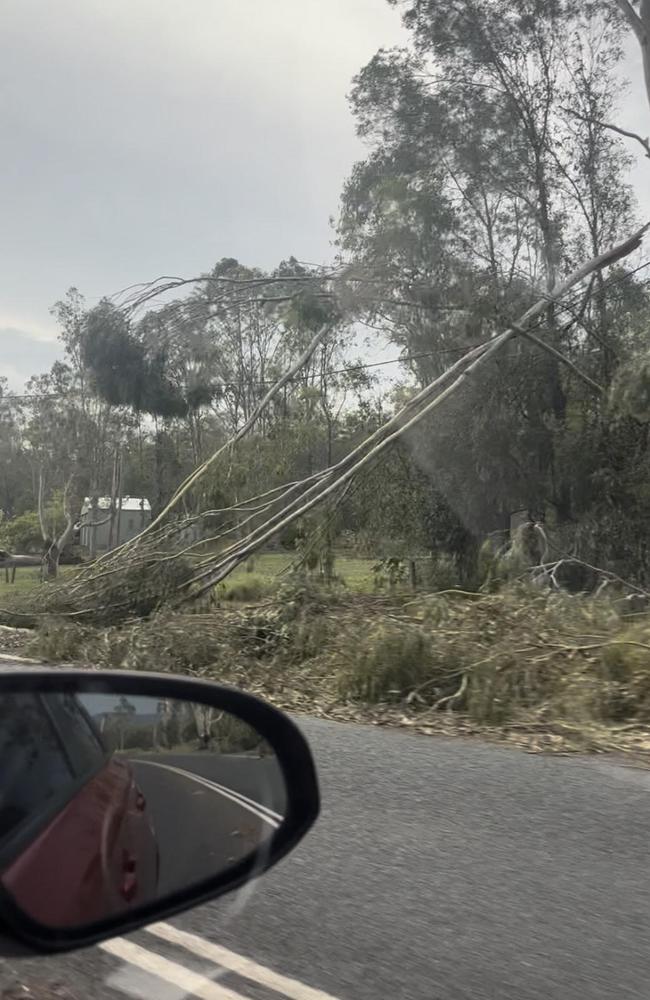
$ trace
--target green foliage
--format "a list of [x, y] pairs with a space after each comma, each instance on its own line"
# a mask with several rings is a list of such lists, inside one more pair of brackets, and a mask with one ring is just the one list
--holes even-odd
[[[345, 640], [352, 633], [340, 629], [332, 633], [339, 664], [338, 681], [340, 697], [370, 702], [398, 702], [464, 712], [479, 725], [502, 726], [542, 717], [550, 727], [560, 719], [578, 725], [618, 723], [631, 720], [646, 722], [650, 717], [650, 672], [647, 654], [650, 644], [650, 618], [644, 614], [633, 626], [627, 626], [613, 605], [603, 599], [587, 599], [511, 588], [496, 596], [467, 598], [460, 594], [421, 600], [419, 611], [422, 624], [401, 625], [391, 621], [367, 621], [356, 637], [353, 648], [346, 651]], [[413, 616], [419, 606], [411, 604]]]
[[283, 548], [288, 551], [293, 552], [297, 551], [297, 544], [303, 535], [303, 530], [299, 522], [295, 521], [285, 527], [279, 535], [278, 539]]
[[286, 321], [288, 325], [302, 329], [308, 329], [315, 332], [324, 325], [330, 323], [334, 325], [340, 317], [331, 303], [327, 302], [313, 293], [306, 291], [294, 297], [291, 302], [286, 314]]
[[439, 592], [456, 589], [462, 585], [456, 559], [448, 554], [442, 553], [418, 564], [418, 571], [419, 581], [422, 587], [433, 592]]
[[647, 423], [650, 419], [650, 355], [641, 353], [625, 364], [620, 366], [617, 372], [611, 388], [611, 400], [616, 410], [641, 422]]
[[[412, 45], [378, 53], [356, 77], [351, 99], [358, 129], [370, 148], [367, 159], [356, 165], [344, 191], [339, 231], [341, 244], [414, 309], [380, 303], [377, 322], [388, 317], [394, 342], [414, 358], [410, 366], [420, 385], [432, 380], [469, 345], [502, 330], [537, 297], [540, 274], [552, 285], [579, 262], [613, 245], [633, 228], [633, 204], [627, 179], [628, 157], [618, 138], [604, 129], [595, 134], [579, 116], [616, 120], [621, 27], [613, 7], [539, 3], [534, 0], [493, 0], [479, 8], [472, 0], [458, 0], [451, 15], [446, 5], [397, 0]], [[646, 434], [613, 417], [596, 396], [552, 360], [514, 341], [499, 359], [408, 435], [409, 458], [397, 468], [398, 451], [366, 478], [371, 485], [359, 505], [370, 517], [358, 519], [359, 528], [387, 544], [402, 541], [401, 556], [441, 551], [455, 557], [463, 587], [479, 584], [478, 547], [486, 534], [507, 531], [513, 510], [546, 509], [556, 525], [573, 529], [570, 547], [589, 562], [621, 564], [624, 550], [628, 553], [626, 573], [645, 580], [650, 564], [634, 538], [646, 537], [650, 475]], [[648, 301], [642, 283], [617, 266], [596, 279], [597, 292], [576, 320], [575, 301], [544, 316], [542, 336], [608, 389], [618, 360], [626, 361], [613, 390], [624, 412], [642, 418], [646, 407], [645, 368], [634, 359], [647, 325]], [[373, 509], [369, 497], [382, 497]]]
[[106, 616], [105, 620], [111, 621], [111, 608], [113, 607], [118, 617], [126, 617], [125, 610], [129, 616], [146, 617], [168, 603], [182, 585], [193, 576], [193, 568], [191, 564], [180, 559], [169, 561], [161, 561], [134, 567], [126, 566], [118, 578], [111, 581], [110, 587], [106, 591], [106, 608], [97, 608], [97, 615], [102, 617]]
[[[168, 604], [178, 594], [179, 588], [190, 581], [195, 572], [192, 564], [182, 558], [172, 559], [133, 561], [107, 572], [92, 583], [85, 577], [80, 577], [79, 571], [72, 570], [55, 583], [41, 585], [24, 593], [17, 609], [26, 614], [46, 615], [63, 620], [68, 614], [76, 618], [80, 610], [84, 625], [103, 626], [115, 624], [135, 618], [146, 618]], [[83, 609], [78, 608], [82, 594]]]
[[137, 411], [165, 417], [178, 417], [187, 414], [188, 403], [173, 384], [166, 370], [166, 358], [164, 352], [155, 347], [148, 351], [146, 342], [131, 327], [123, 311], [106, 300], [87, 313], [82, 344], [82, 358], [93, 377], [96, 390], [106, 401], [115, 406], [128, 406]]
[[258, 574], [251, 572], [244, 577], [231, 582], [227, 581], [217, 586], [217, 596], [224, 601], [251, 604], [257, 602], [269, 593], [270, 586], [268, 580]]
[[[363, 551], [379, 555], [386, 565], [380, 568], [379, 576], [390, 582], [388, 560], [400, 562], [414, 558], [423, 569], [422, 580], [426, 581], [428, 570], [422, 558], [430, 555], [435, 563], [447, 556], [455, 566], [455, 575], [464, 586], [472, 586], [476, 580], [477, 540], [451, 504], [438, 490], [439, 476], [428, 475], [418, 462], [424, 452], [419, 449], [419, 439], [413, 438], [407, 446], [398, 444], [381, 462], [361, 476], [351, 499], [344, 504], [344, 523], [355, 532]], [[409, 573], [405, 564], [399, 572], [404, 579]]]
[[0, 521], [0, 547], [13, 553], [22, 554], [40, 553], [43, 548], [43, 542], [38, 514], [34, 511], [29, 511], [10, 519]]
[[[27, 647], [27, 652], [47, 662], [73, 662], [81, 659], [88, 644], [93, 642], [96, 638], [95, 631], [76, 624], [72, 625], [68, 620], [51, 617], [41, 621], [37, 630]], [[111, 666], [120, 665], [111, 659]]]
[[[328, 339], [255, 422], [254, 432], [212, 464], [200, 486], [185, 498], [190, 514], [209, 508], [212, 534], [234, 531], [229, 505], [256, 518], [246, 499], [310, 477], [336, 462], [381, 425], [385, 418], [475, 343], [493, 337], [580, 262], [614, 244], [632, 226], [634, 207], [627, 181], [628, 158], [618, 136], [593, 121], [615, 121], [621, 20], [602, 3], [572, 5], [561, 0], [458, 0], [451, 6], [417, 0], [396, 0], [411, 44], [377, 54], [355, 79], [351, 104], [368, 155], [355, 166], [343, 194], [339, 234], [342, 252], [333, 278], [290, 257], [270, 274], [224, 257], [187, 295], [139, 318], [105, 300], [89, 311], [75, 288], [55, 308], [66, 356], [47, 375], [31, 380], [24, 410], [0, 400], [0, 489], [5, 510], [28, 517], [38, 476], [48, 498], [71, 488], [73, 510], [90, 491], [107, 492], [119, 465], [125, 491], [147, 496], [160, 511], [186, 475], [250, 419], [273, 380], [294, 362], [324, 323], [332, 328]], [[535, 560], [513, 546], [508, 567], [480, 544], [487, 533], [506, 537], [513, 509], [543, 511], [560, 549], [643, 582], [650, 581], [650, 376], [644, 347], [649, 300], [643, 281], [627, 275], [622, 265], [594, 275], [590, 299], [583, 288], [541, 317], [535, 331], [605, 388], [609, 407], [568, 370], [521, 338], [513, 338], [499, 356], [379, 461], [354, 481], [340, 502], [281, 533], [280, 544], [300, 561], [300, 586], [326, 581], [338, 600], [352, 567], [335, 556], [343, 533], [376, 562], [377, 587], [395, 598], [410, 586], [408, 566], [416, 561], [421, 588], [496, 591], [504, 578], [517, 579]], [[90, 592], [65, 586], [47, 598], [47, 608], [62, 613], [82, 608], [97, 625], [158, 611], [192, 575], [189, 563], [136, 564]], [[409, 376], [393, 393], [370, 394], [371, 378], [349, 365], [357, 318], [391, 338]], [[313, 657], [325, 622], [312, 626], [300, 614], [290, 620], [256, 622], [247, 655]], [[270, 592], [263, 556], [218, 589], [223, 605], [257, 603]], [[481, 719], [501, 703], [502, 674], [488, 666], [468, 680], [463, 699]], [[367, 565], [349, 589], [367, 590]], [[1, 524], [0, 532], [29, 529], [14, 520]], [[575, 590], [578, 563], [565, 563]], [[207, 666], [200, 648], [187, 652]]]
[[262, 741], [258, 732], [247, 723], [233, 715], [229, 713], [223, 713], [216, 723], [211, 726], [212, 743], [219, 748], [220, 753], [243, 753], [255, 750], [262, 750], [269, 746]]
[[435, 646], [432, 636], [421, 629], [401, 627], [387, 623], [380, 623], [359, 635], [338, 673], [338, 687], [341, 698], [371, 702], [403, 701], [408, 694], [423, 685], [427, 686], [429, 695], [444, 683], [453, 667]]
[[459, 591], [408, 600], [408, 616], [402, 616], [398, 602], [387, 608], [386, 598], [352, 597], [293, 583], [282, 589], [282, 600], [264, 608], [223, 609], [209, 614], [158, 613], [150, 619], [102, 629], [84, 627], [64, 620], [48, 620], [38, 632], [30, 652], [59, 662], [71, 659], [98, 666], [179, 671], [218, 678], [310, 712], [327, 705], [328, 713], [352, 706], [356, 718], [373, 718], [377, 707], [396, 713], [386, 717], [434, 725], [437, 717], [457, 714], [480, 727], [570, 733], [577, 745], [587, 746], [593, 728], [626, 724], [644, 726], [650, 721], [650, 614], [639, 612], [633, 620], [624, 618], [616, 602], [509, 586], [496, 595], [467, 595]]

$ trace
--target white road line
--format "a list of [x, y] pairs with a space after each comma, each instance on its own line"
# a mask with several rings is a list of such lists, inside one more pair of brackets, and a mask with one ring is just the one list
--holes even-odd
[[225, 791], [230, 792], [238, 797], [242, 801], [252, 805], [264, 812], [269, 816], [281, 822], [282, 822], [285, 816], [256, 801], [246, 796], [242, 793], [236, 790], [230, 788], [212, 780], [212, 779], [205, 778], [203, 779], [216, 789], [220, 791]]
[[163, 922], [158, 922], [148, 926], [144, 929], [151, 934], [170, 943], [180, 946], [198, 956], [216, 963], [226, 969], [293, 1000], [336, 1000], [331, 995], [302, 983], [297, 980], [278, 973], [222, 946]]
[[173, 772], [204, 786], [236, 803], [276, 829], [280, 826], [280, 821], [273, 817], [278, 814], [269, 815], [270, 811], [266, 807], [243, 796], [239, 793], [224, 786], [219, 785], [203, 777], [176, 767], [155, 762], [136, 759], [135, 763], [156, 767]]
[[258, 812], [263, 812], [266, 816], [279, 822], [283, 821], [284, 817], [263, 804], [251, 799], [240, 792], [227, 786], [222, 785], [208, 778], [172, 765], [166, 765], [159, 762], [137, 759], [134, 763], [160, 767], [196, 781], [213, 790], [222, 793], [227, 797], [237, 801], [245, 807], [250, 806]]
[[[239, 791], [231, 788], [204, 776], [186, 770], [175, 766], [173, 770], [190, 777], [198, 778], [204, 783], [218, 791], [223, 791], [235, 796], [240, 800], [256, 808], [265, 813], [269, 816], [281, 822], [285, 817], [259, 802], [250, 798]], [[137, 761], [140, 763], [159, 763], [157, 762]], [[172, 765], [159, 765], [161, 766], [172, 767]]]
[[122, 938], [115, 938], [98, 945], [102, 950], [177, 987], [183, 991], [183, 996], [193, 995], [204, 1000], [247, 1000], [244, 996], [218, 984], [213, 981], [159, 955]]
[[185, 990], [134, 965], [127, 963], [120, 963], [119, 968], [104, 979], [104, 984], [113, 991], [132, 997], [136, 1000], [151, 1000], [152, 996], [159, 1000], [186, 1000], [187, 994]]

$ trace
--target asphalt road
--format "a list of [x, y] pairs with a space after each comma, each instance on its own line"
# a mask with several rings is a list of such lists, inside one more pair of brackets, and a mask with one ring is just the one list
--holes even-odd
[[[253, 887], [175, 919], [156, 934], [145, 930], [112, 945], [110, 953], [98, 949], [56, 960], [16, 962], [18, 975], [35, 988], [34, 1000], [50, 1000], [42, 985], [62, 984], [61, 997], [120, 999], [126, 995], [164, 1000], [200, 994], [208, 998], [244, 997], [319, 1000], [325, 995], [343, 1000], [495, 1000], [625, 1000], [650, 997], [650, 772], [626, 767], [608, 758], [542, 757], [467, 740], [418, 737], [400, 731], [300, 720], [313, 746], [322, 779], [323, 816], [303, 845]], [[292, 979], [278, 983], [275, 972]], [[178, 929], [198, 936], [184, 939]], [[229, 970], [219, 977], [218, 964]]]
[[131, 759], [138, 783], [146, 799], [146, 809], [156, 835], [160, 857], [160, 875], [156, 894], [160, 897], [217, 875], [263, 845], [277, 828], [280, 811], [285, 805], [284, 784], [280, 768], [273, 757], [231, 756], [207, 752], [184, 755], [160, 754]]
[[201, 751], [183, 754], [166, 753], [139, 755], [130, 755], [130, 759], [143, 762], [152, 761], [183, 769], [213, 781], [222, 783], [276, 811], [282, 813], [286, 806], [286, 796], [281, 771], [273, 755], [258, 757], [254, 754], [225, 754], [215, 751]]

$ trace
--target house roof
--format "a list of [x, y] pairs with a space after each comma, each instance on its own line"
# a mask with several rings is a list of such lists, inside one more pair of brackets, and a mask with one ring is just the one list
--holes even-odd
[[[121, 507], [122, 511], [139, 511], [143, 510], [149, 512], [151, 511], [151, 506], [149, 500], [145, 498], [123, 496]], [[99, 497], [97, 500], [97, 506], [99, 510], [109, 510], [111, 502], [111, 497]], [[84, 500], [81, 510], [82, 514], [87, 513], [91, 508], [91, 499], [87, 496]]]

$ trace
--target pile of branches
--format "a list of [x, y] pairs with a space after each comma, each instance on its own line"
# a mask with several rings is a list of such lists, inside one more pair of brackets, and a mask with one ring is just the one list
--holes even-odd
[[35, 629], [43, 620], [53, 616], [84, 624], [98, 626], [147, 617], [159, 609], [168, 606], [182, 585], [191, 578], [193, 572], [192, 563], [176, 553], [161, 548], [164, 532], [148, 538], [124, 560], [115, 561], [101, 567], [94, 563], [82, 568], [73, 574], [59, 579], [56, 583], [43, 583], [27, 593], [6, 598], [4, 607], [0, 607], [0, 625], [15, 628]]
[[650, 613], [622, 613], [620, 605], [603, 596], [572, 595], [516, 584], [496, 594], [445, 593], [414, 601], [391, 619], [359, 621], [357, 627], [364, 638], [351, 649], [340, 630], [335, 655], [339, 662], [338, 679], [339, 698], [358, 704], [377, 704], [385, 721], [397, 721], [425, 732], [458, 731], [488, 732], [534, 749], [650, 751]]
[[410, 599], [328, 593], [294, 584], [258, 606], [237, 609], [223, 608], [219, 614], [183, 611], [154, 613], [149, 619], [98, 628], [59, 618], [42, 622], [27, 654], [58, 662], [67, 660], [99, 667], [167, 670], [216, 679], [258, 693], [284, 708], [329, 718], [411, 726], [423, 732], [483, 732], [524, 742], [543, 738], [542, 747], [585, 749], [648, 749], [647, 728], [650, 721], [650, 613], [624, 615], [605, 597], [575, 596], [513, 584], [495, 595], [451, 591]]

